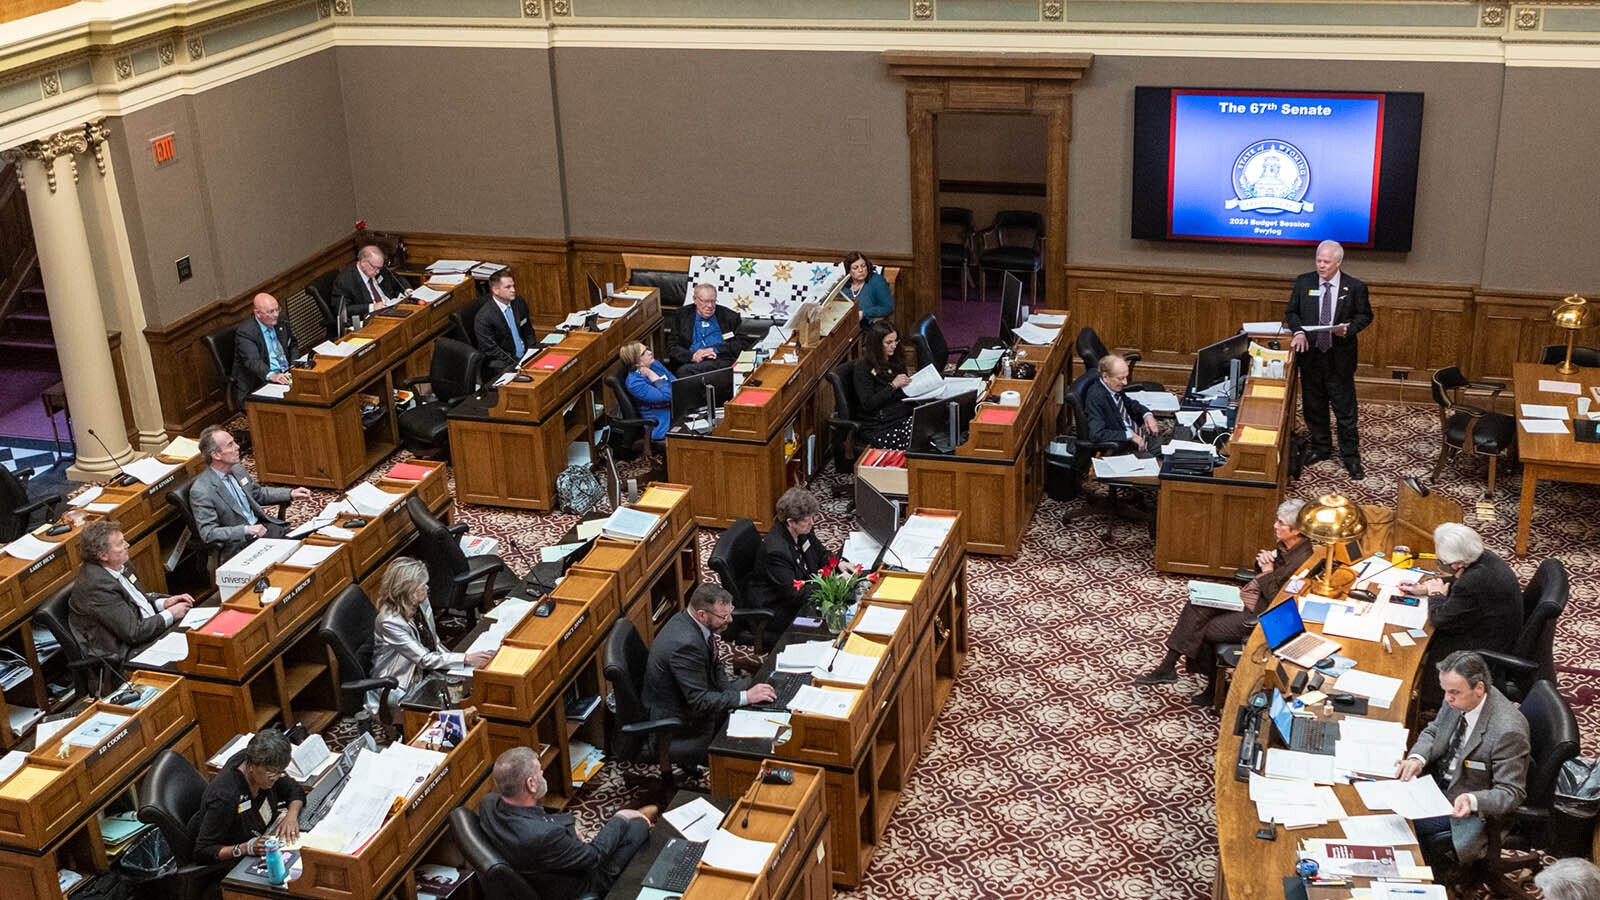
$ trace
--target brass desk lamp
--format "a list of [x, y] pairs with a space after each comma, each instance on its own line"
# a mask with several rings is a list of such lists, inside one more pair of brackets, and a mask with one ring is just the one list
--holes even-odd
[[1322, 596], [1336, 597], [1343, 589], [1333, 581], [1334, 562], [1334, 545], [1350, 541], [1365, 532], [1367, 523], [1359, 506], [1340, 494], [1330, 492], [1303, 506], [1297, 518], [1296, 527], [1304, 536], [1326, 549], [1321, 572], [1313, 581], [1311, 586], [1314, 592]]
[[1564, 362], [1557, 366], [1557, 372], [1568, 375], [1575, 374], [1579, 369], [1571, 360], [1575, 336], [1580, 331], [1592, 324], [1590, 313], [1586, 298], [1573, 294], [1565, 298], [1551, 310], [1551, 319], [1556, 327], [1566, 332], [1566, 354]]

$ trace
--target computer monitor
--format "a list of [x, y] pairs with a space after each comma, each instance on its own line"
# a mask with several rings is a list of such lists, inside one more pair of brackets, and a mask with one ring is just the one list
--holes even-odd
[[929, 452], [950, 453], [967, 441], [968, 427], [975, 414], [978, 395], [978, 391], [968, 391], [950, 397], [926, 402], [913, 409], [911, 435], [909, 449], [914, 452]]
[[1002, 288], [1002, 301], [999, 337], [1002, 342], [1008, 345], [1015, 343], [1013, 331], [1020, 322], [1021, 315], [1022, 283], [1018, 277], [1010, 272], [1004, 272]]
[[605, 294], [601, 286], [591, 273], [586, 275], [591, 310], [605, 301]]
[[[677, 423], [698, 413], [706, 414], [708, 419], [714, 418], [714, 411], [734, 395], [732, 365], [719, 369], [679, 378], [673, 381], [673, 394], [671, 410], [672, 422]], [[707, 409], [708, 386], [713, 394], [712, 409]]]
[[1242, 332], [1202, 348], [1197, 353], [1186, 393], [1192, 395], [1214, 393], [1218, 386], [1228, 383], [1235, 368], [1233, 363], [1236, 359], [1239, 364], [1237, 369], [1241, 376], [1248, 371], [1248, 362], [1250, 339], [1248, 334]]
[[880, 491], [868, 481], [858, 476], [855, 485], [855, 505], [857, 517], [860, 521], [863, 531], [881, 546], [889, 546], [899, 526], [903, 498], [893, 498]]

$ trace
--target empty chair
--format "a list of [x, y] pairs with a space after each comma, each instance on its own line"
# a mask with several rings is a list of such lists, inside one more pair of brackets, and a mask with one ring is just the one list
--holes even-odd
[[[1600, 368], [1600, 349], [1583, 346], [1573, 346], [1572, 351], [1571, 361], [1575, 366], [1590, 368]], [[1555, 365], [1563, 363], [1566, 359], [1567, 347], [1563, 344], [1544, 347], [1539, 361], [1541, 365]]]
[[683, 723], [676, 717], [652, 719], [643, 701], [645, 672], [648, 659], [648, 651], [631, 620], [624, 616], [615, 621], [606, 638], [603, 650], [603, 673], [611, 685], [616, 704], [615, 715], [611, 717], [613, 727], [610, 755], [626, 762], [646, 762], [656, 764], [659, 784], [669, 795], [674, 781], [670, 750], [673, 736]]
[[1018, 210], [1006, 210], [997, 212], [992, 224], [977, 235], [980, 285], [980, 299], [987, 299], [987, 279], [989, 271], [1010, 272], [1017, 275], [1028, 274], [1030, 281], [1030, 296], [1037, 299], [1037, 281], [1042, 262], [1043, 218], [1037, 212]]
[[[851, 471], [854, 459], [858, 456], [865, 443], [858, 438], [863, 423], [859, 419], [852, 375], [853, 362], [847, 360], [824, 374], [834, 393], [834, 407], [828, 419], [831, 448], [836, 471], [842, 474]], [[739, 595], [735, 592], [735, 603], [739, 603]]]
[[[234, 381], [232, 372], [234, 364], [237, 322], [201, 337], [201, 341], [216, 372], [224, 385], [226, 406], [230, 413], [237, 413], [243, 408], [243, 399]], [[241, 449], [248, 445], [241, 443]]]
[[59, 495], [30, 500], [26, 483], [33, 473], [33, 469], [20, 469], [15, 473], [0, 465], [0, 543], [8, 543], [20, 536], [39, 520], [37, 513], [43, 511], [46, 518], [54, 516], [54, 507], [60, 500]]
[[496, 598], [510, 592], [516, 584], [516, 578], [498, 555], [467, 556], [460, 546], [460, 540], [467, 530], [466, 524], [448, 525], [436, 517], [419, 497], [411, 496], [406, 499], [406, 508], [417, 530], [423, 549], [422, 558], [429, 570], [429, 597], [434, 610], [439, 613], [450, 611], [467, 614], [474, 622], [478, 612], [489, 609]]
[[[1080, 330], [1075, 343], [1075, 351], [1083, 362], [1086, 372], [1096, 372], [1101, 358], [1108, 354], [1108, 350], [1094, 329], [1086, 326]], [[1131, 381], [1123, 388], [1126, 392], [1152, 391], [1166, 392], [1165, 386], [1158, 382], [1148, 381], [1137, 382]], [[1131, 379], [1134, 366], [1143, 358], [1139, 351], [1128, 351], [1121, 354], [1128, 364]]]
[[1456, 366], [1439, 369], [1432, 378], [1432, 395], [1440, 410], [1441, 432], [1441, 452], [1429, 480], [1436, 481], [1447, 462], [1463, 451], [1489, 458], [1486, 496], [1492, 497], [1495, 489], [1498, 457], [1515, 453], [1517, 437], [1515, 420], [1510, 416], [1459, 402], [1460, 392], [1467, 388], [1491, 391], [1490, 400], [1503, 391], [1507, 385], [1497, 382], [1476, 382], [1468, 380]]
[[284, 298], [281, 302], [281, 320], [287, 324], [296, 343], [303, 348], [311, 348], [329, 338], [331, 334], [332, 317], [321, 300], [306, 289]]
[[[952, 371], [972, 348], [968, 346], [950, 347], [934, 314], [929, 314], [916, 323], [913, 336], [919, 355], [919, 365], [932, 365], [938, 370], [944, 372]], [[958, 357], [955, 362], [950, 361], [952, 356]]]
[[968, 287], [971, 280], [971, 268], [974, 264], [973, 241], [975, 230], [973, 214], [970, 209], [958, 207], [939, 207], [940, 263], [941, 273], [947, 269], [957, 269], [960, 273], [963, 302], [968, 299]]
[[751, 634], [758, 653], [766, 648], [766, 629], [774, 614], [773, 610], [748, 605], [748, 582], [758, 562], [762, 544], [762, 536], [750, 518], [741, 518], [736, 520], [719, 535], [708, 562], [709, 567], [718, 577], [719, 583], [732, 595], [735, 608], [728, 638], [747, 632]]
[[1523, 626], [1509, 653], [1479, 651], [1489, 664], [1496, 685], [1510, 700], [1520, 701], [1535, 681], [1555, 682], [1555, 665], [1553, 657], [1553, 639], [1557, 623], [1569, 600], [1569, 580], [1566, 568], [1560, 560], [1551, 558], [1542, 562], [1524, 589], [1523, 596], [1524, 616]]
[[449, 411], [478, 389], [484, 355], [471, 345], [446, 337], [439, 337], [435, 342], [428, 376], [407, 381], [407, 387], [413, 390], [422, 385], [429, 385], [432, 394], [417, 397], [416, 406], [401, 413], [398, 418], [398, 429], [405, 446], [419, 456], [448, 455]]

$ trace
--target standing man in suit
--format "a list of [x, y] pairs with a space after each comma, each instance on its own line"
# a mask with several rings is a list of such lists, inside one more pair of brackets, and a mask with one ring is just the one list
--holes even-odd
[[517, 295], [513, 276], [509, 269], [502, 269], [488, 279], [491, 302], [481, 303], [474, 319], [474, 341], [478, 349], [485, 354], [486, 364], [498, 374], [515, 367], [527, 348], [536, 343], [536, 336], [529, 319], [529, 308], [525, 299]]
[[742, 690], [742, 684], [728, 684], [715, 657], [713, 637], [725, 631], [732, 619], [733, 605], [731, 594], [719, 585], [703, 583], [695, 588], [685, 609], [671, 617], [659, 631], [651, 648], [645, 672], [643, 701], [653, 718], [676, 717], [685, 723], [671, 742], [671, 758], [685, 769], [706, 763], [711, 742], [730, 711], [747, 704], [771, 703], [777, 695], [771, 684], [759, 683]]
[[366, 316], [370, 310], [385, 308], [396, 304], [409, 297], [412, 291], [387, 266], [383, 251], [374, 244], [360, 247], [355, 265], [339, 273], [332, 285], [332, 298], [337, 308], [341, 306], [352, 316]]
[[265, 487], [251, 478], [240, 463], [239, 446], [231, 434], [221, 427], [211, 426], [202, 431], [198, 442], [201, 455], [207, 462], [207, 468], [196, 477], [190, 490], [191, 509], [203, 540], [225, 542], [224, 558], [231, 557], [253, 540], [263, 537], [281, 538], [286, 532], [286, 524], [268, 514], [263, 507], [292, 501], [311, 499], [310, 489], [303, 487], [289, 489]]
[[253, 316], [240, 323], [235, 330], [235, 345], [232, 378], [240, 393], [245, 396], [259, 388], [265, 383], [289, 385], [291, 364], [299, 355], [299, 349], [287, 325], [280, 322], [280, 306], [278, 300], [264, 291], [253, 298]]
[[1124, 357], [1113, 353], [1101, 357], [1098, 366], [1099, 378], [1086, 384], [1083, 401], [1090, 439], [1096, 441], [1132, 442], [1139, 450], [1146, 449], [1148, 439], [1158, 435], [1158, 423], [1153, 414], [1139, 402], [1124, 395], [1124, 390], [1129, 380], [1129, 365]]
[[73, 586], [69, 601], [68, 623], [87, 655], [120, 663], [154, 641], [185, 616], [195, 602], [190, 594], [170, 595], [144, 591], [137, 586], [137, 576], [128, 568], [129, 546], [119, 522], [112, 520], [98, 520], [86, 525], [80, 535], [80, 544], [85, 560]]
[[673, 318], [669, 334], [669, 360], [675, 374], [680, 378], [734, 365], [739, 351], [737, 333], [741, 323], [741, 316], [734, 310], [718, 305], [716, 288], [707, 282], [694, 286], [692, 306], [681, 309]]
[[647, 842], [657, 807], [618, 810], [589, 842], [578, 838], [572, 815], [549, 813], [541, 804], [548, 788], [536, 752], [525, 746], [509, 749], [498, 756], [491, 771], [496, 793], [485, 796], [476, 813], [484, 836], [525, 879], [539, 887], [539, 895], [547, 900], [575, 900], [581, 896], [605, 896], [622, 870]]
[[1479, 654], [1464, 651], [1451, 654], [1438, 664], [1439, 682], [1447, 704], [1421, 734], [1407, 757], [1400, 763], [1396, 776], [1407, 781], [1425, 772], [1435, 778], [1454, 807], [1450, 815], [1414, 821], [1425, 861], [1439, 872], [1441, 865], [1450, 866], [1449, 851], [1453, 849], [1456, 862], [1467, 864], [1481, 858], [1487, 850], [1486, 820], [1510, 813], [1524, 800], [1531, 753], [1528, 724], [1515, 705], [1490, 683], [1487, 665]]
[[[1337, 423], [1342, 463], [1353, 480], [1365, 478], [1360, 459], [1354, 376], [1357, 364], [1357, 333], [1371, 324], [1373, 318], [1366, 284], [1341, 272], [1344, 250], [1339, 243], [1326, 239], [1318, 246], [1315, 256], [1316, 272], [1302, 274], [1296, 280], [1285, 312], [1285, 323], [1293, 333], [1291, 345], [1297, 354], [1302, 390], [1302, 411], [1310, 437], [1312, 463], [1332, 458], [1332, 437], [1328, 418], [1330, 406]], [[1306, 332], [1307, 326], [1332, 326], [1331, 330]]]

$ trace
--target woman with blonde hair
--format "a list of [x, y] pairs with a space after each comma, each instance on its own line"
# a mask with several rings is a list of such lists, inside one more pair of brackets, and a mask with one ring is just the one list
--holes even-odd
[[619, 348], [619, 358], [630, 370], [626, 377], [626, 387], [634, 402], [640, 416], [654, 423], [651, 435], [652, 440], [662, 440], [669, 429], [674, 377], [663, 364], [656, 360], [652, 351], [640, 342], [630, 342]]
[[[390, 706], [397, 706], [400, 697], [426, 672], [446, 669], [463, 664], [473, 668], [482, 668], [493, 656], [493, 651], [481, 651], [465, 654], [442, 651], [428, 601], [428, 573], [425, 564], [413, 558], [401, 556], [393, 560], [384, 575], [379, 592], [374, 633], [373, 655], [370, 676], [374, 678], [394, 677], [398, 683], [398, 689], [390, 692]], [[377, 706], [375, 693], [369, 693], [368, 706], [371, 710]]]

